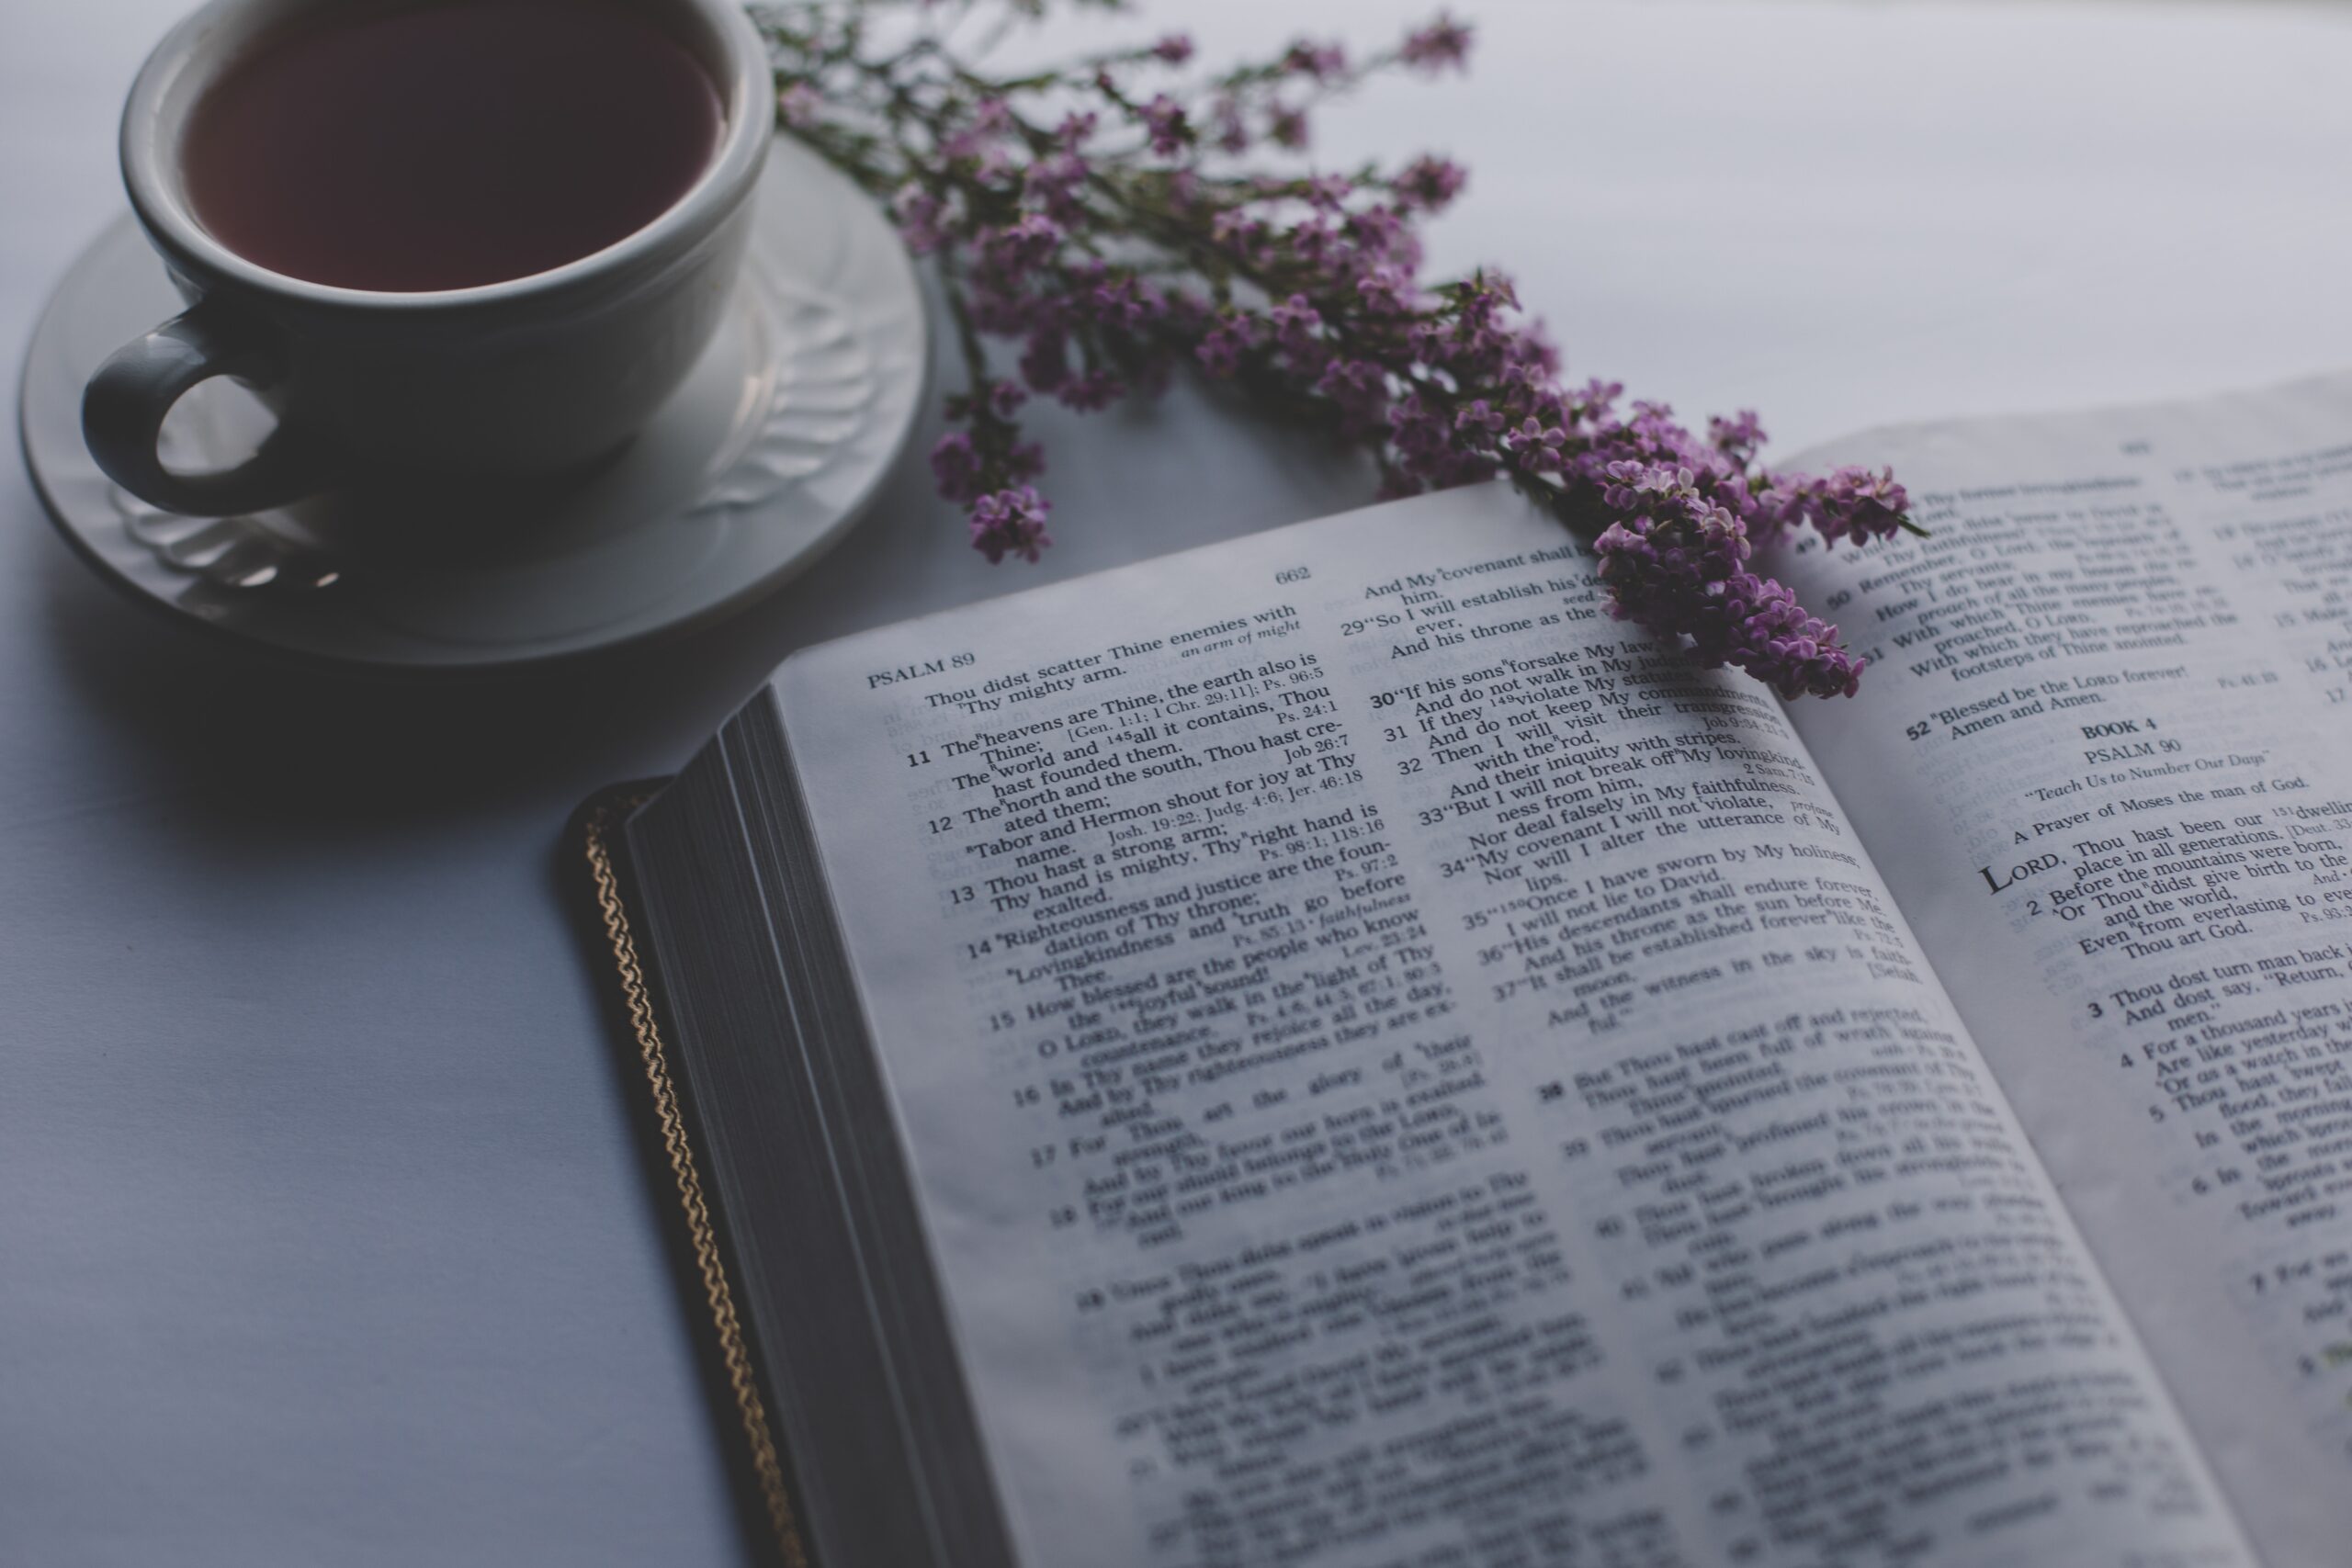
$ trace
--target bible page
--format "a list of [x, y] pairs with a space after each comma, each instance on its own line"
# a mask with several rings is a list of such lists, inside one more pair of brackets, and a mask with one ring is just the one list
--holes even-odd
[[1295, 527], [828, 645], [786, 664], [775, 694], [925, 1217], [931, 1249], [1019, 1555], [1039, 1568], [1526, 1564], [2237, 1564], [2249, 1561], [2227, 1506], [1855, 835], [1767, 690], [1609, 620], [1584, 550], [1504, 486], [1486, 486]]
[[2352, 1529], [2352, 378], [2204, 402], [2053, 418], [1974, 422], [1874, 433], [1796, 462], [1893, 462], [1931, 537], [1807, 553], [1787, 576], [1807, 603], [1838, 618], [1871, 660], [1853, 703], [1798, 707], [1793, 717], [1935, 964], [2270, 1563], [2340, 1564]]

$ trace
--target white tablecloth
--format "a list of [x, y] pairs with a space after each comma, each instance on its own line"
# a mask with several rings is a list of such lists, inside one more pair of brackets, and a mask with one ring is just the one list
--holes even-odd
[[[0, 481], [0, 1563], [729, 1563], [746, 1555], [614, 1056], [559, 886], [556, 835], [573, 803], [605, 781], [671, 769], [775, 660], [804, 640], [1360, 502], [1362, 473], [1183, 393], [1159, 412], [1039, 421], [1053, 450], [1056, 548], [1042, 570], [985, 567], [911, 462], [857, 536], [797, 586], [723, 630], [616, 668], [537, 685], [424, 690], [294, 674], [167, 626], [102, 588], [52, 534], [20, 472]], [[2352, 364], [2352, 7], [2304, 6], [1457, 2], [1483, 28], [1473, 76], [1382, 90], [1326, 123], [1331, 155], [1435, 144], [1472, 165], [1470, 194], [1436, 234], [1438, 265], [1501, 259], [1558, 330], [1577, 373], [1603, 372], [1694, 412], [1757, 405], [1784, 449], [1881, 420], [2187, 394]], [[19, 355], [40, 301], [92, 231], [121, 209], [112, 138], [119, 96], [177, 0], [14, 1], [0, 10], [0, 339]], [[1419, 12], [1388, 0], [1194, 0], [1157, 9], [1196, 24], [1209, 54], [1312, 31], [1374, 40]]]

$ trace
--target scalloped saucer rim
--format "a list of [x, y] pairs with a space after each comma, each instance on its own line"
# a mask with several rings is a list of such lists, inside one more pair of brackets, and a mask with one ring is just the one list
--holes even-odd
[[[79, 438], [80, 388], [105, 354], [181, 308], [162, 267], [127, 212], [87, 246], [47, 302], [26, 355], [18, 418], [27, 464], [51, 518], [83, 559], [119, 589], [182, 622], [317, 662], [384, 671], [473, 673], [534, 668], [679, 634], [748, 607], [807, 568], [859, 520], [910, 443], [929, 383], [931, 327], [913, 263], [877, 209], [812, 152], [780, 136], [763, 176], [752, 247], [725, 325], [679, 390], [630, 445], [591, 470], [547, 484], [406, 488], [331, 497], [241, 519], [195, 519], [157, 512], [99, 476]], [[201, 464], [232, 461], [267, 428], [268, 417], [243, 389], [214, 381], [188, 395], [166, 426], [169, 457]]]

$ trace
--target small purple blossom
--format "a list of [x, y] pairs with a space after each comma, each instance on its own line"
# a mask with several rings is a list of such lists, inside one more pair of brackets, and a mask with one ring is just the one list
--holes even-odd
[[1268, 318], [1272, 325], [1276, 343], [1286, 352], [1295, 355], [1306, 353], [1317, 346], [1315, 335], [1323, 321], [1320, 314], [1304, 295], [1295, 294], [1268, 311]]
[[1408, 470], [1424, 468], [1429, 460], [1443, 451], [1448, 442], [1448, 430], [1442, 418], [1431, 411], [1418, 391], [1408, 394], [1388, 410], [1389, 439]]
[[1412, 232], [1408, 210], [1400, 206], [1373, 205], [1347, 211], [1343, 229], [1355, 243], [1368, 262], [1375, 265], [1394, 267], [1408, 275], [1419, 271], [1422, 252], [1417, 236]]
[[971, 436], [964, 431], [953, 431], [942, 436], [932, 448], [929, 460], [939, 492], [948, 500], [967, 503], [976, 499], [980, 491], [981, 465]]
[[1502, 414], [1491, 407], [1486, 399], [1481, 398], [1474, 400], [1456, 413], [1456, 430], [1465, 431], [1482, 431], [1491, 434], [1498, 434], [1503, 428], [1506, 422]]
[[1282, 68], [1295, 74], [1304, 74], [1320, 82], [1341, 76], [1346, 71], [1345, 51], [1337, 43], [1318, 44], [1307, 39], [1300, 39], [1293, 44], [1283, 57]]
[[1426, 154], [1407, 166], [1396, 182], [1396, 194], [1402, 201], [1427, 212], [1438, 212], [1452, 203], [1466, 184], [1466, 173], [1451, 160]]
[[1023, 175], [1023, 201], [1062, 224], [1078, 222], [1082, 216], [1080, 195], [1090, 170], [1085, 161], [1073, 152], [1062, 152], [1037, 158]]
[[1371, 315], [1394, 316], [1405, 314], [1411, 307], [1411, 279], [1402, 269], [1392, 265], [1380, 265], [1358, 279], [1355, 286], [1361, 308]]
[[[1341, 212], [1356, 189], [1354, 183], [1342, 175], [1329, 174], [1310, 176], [1302, 183], [1299, 188], [1302, 198], [1311, 205], [1326, 212]], [[1317, 232], [1329, 231], [1327, 226]]]
[[1240, 262], [1253, 264], [1264, 258], [1270, 228], [1262, 218], [1232, 208], [1218, 213], [1211, 222], [1210, 236], [1213, 243]]
[[1140, 111], [1154, 153], [1163, 157], [1174, 156], [1193, 136], [1182, 105], [1163, 92], [1155, 96]]
[[1096, 287], [1086, 299], [1091, 315], [1101, 324], [1131, 333], [1141, 331], [1165, 312], [1165, 303], [1158, 292], [1148, 284], [1130, 275], [1123, 275]]
[[1336, 282], [1347, 271], [1344, 228], [1332, 222], [1327, 214], [1317, 211], [1299, 221], [1283, 236], [1296, 259], [1318, 269]]
[[1046, 531], [1046, 519], [1051, 506], [1034, 488], [1025, 484], [979, 496], [970, 503], [968, 520], [971, 545], [995, 565], [1011, 554], [1035, 564], [1042, 549], [1052, 542]]
[[1517, 426], [1504, 434], [1500, 440], [1501, 448], [1512, 456], [1520, 468], [1531, 473], [1552, 472], [1561, 467], [1561, 452], [1566, 442], [1566, 432], [1559, 424], [1545, 425], [1538, 415], [1531, 413]]
[[799, 130], [813, 126], [820, 118], [823, 106], [823, 96], [807, 82], [795, 82], [784, 87], [778, 95], [778, 114], [781, 123], [789, 129]]
[[972, 107], [969, 120], [941, 141], [940, 154], [950, 161], [972, 160], [980, 162], [984, 168], [1001, 167], [1002, 154], [996, 145], [1011, 129], [1010, 107], [999, 97], [984, 98]]
[[1213, 101], [1210, 113], [1210, 128], [1214, 143], [1221, 152], [1238, 153], [1247, 149], [1250, 143], [1250, 134], [1238, 103], [1230, 94], [1220, 96]]
[[1190, 36], [1180, 32], [1164, 36], [1154, 44], [1150, 51], [1155, 58], [1167, 64], [1181, 66], [1188, 62], [1194, 55], [1194, 44]]
[[1043, 213], [1031, 212], [1000, 230], [982, 231], [979, 237], [983, 255], [990, 266], [1007, 275], [1023, 273], [1043, 265], [1061, 244], [1065, 235], [1060, 224]]
[[919, 186], [911, 184], [900, 187], [890, 205], [901, 237], [912, 254], [919, 255], [931, 254], [946, 243], [946, 234], [941, 224], [945, 204]]
[[1011, 420], [1028, 400], [1029, 393], [1022, 385], [1011, 379], [1000, 378], [988, 382], [979, 394], [989, 411], [1000, 420]]
[[1708, 423], [1709, 443], [1735, 463], [1743, 466], [1751, 461], [1768, 438], [1755, 412], [1743, 410], [1729, 420], [1719, 415], [1711, 417]]
[[1399, 50], [1400, 57], [1407, 64], [1433, 73], [1447, 68], [1465, 69], [1472, 39], [1472, 28], [1454, 19], [1450, 13], [1442, 13], [1434, 22], [1408, 35]]
[[1229, 312], [1202, 337], [1194, 355], [1207, 374], [1219, 379], [1238, 374], [1244, 356], [1263, 336], [1263, 326], [1259, 318], [1243, 312]]
[[1105, 370], [1096, 369], [1063, 380], [1055, 393], [1060, 402], [1077, 412], [1098, 412], [1108, 407], [1126, 393], [1128, 389], [1115, 376]]

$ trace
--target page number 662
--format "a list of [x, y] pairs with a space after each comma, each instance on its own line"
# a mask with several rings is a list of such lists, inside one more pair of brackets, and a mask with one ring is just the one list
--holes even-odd
[[1274, 581], [1278, 583], [1287, 583], [1309, 580], [1311, 574], [1311, 568], [1303, 565], [1280, 570], [1274, 575]]

